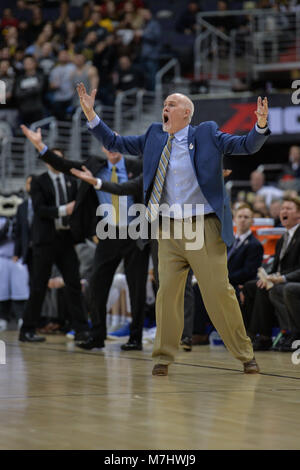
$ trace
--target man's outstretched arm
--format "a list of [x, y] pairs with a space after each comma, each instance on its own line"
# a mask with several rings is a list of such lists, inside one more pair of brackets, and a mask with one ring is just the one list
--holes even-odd
[[257, 103], [257, 108], [255, 112], [257, 118], [257, 122], [251, 131], [247, 135], [241, 136], [233, 135], [222, 132], [218, 129], [216, 123], [214, 123], [215, 129], [215, 137], [220, 150], [223, 154], [230, 155], [234, 155], [253, 154], [260, 150], [262, 146], [267, 139], [271, 132], [268, 128], [267, 117], [268, 119], [268, 102], [267, 98], [262, 99], [258, 96]]
[[82, 110], [88, 121], [88, 127], [91, 132], [104, 146], [104, 147], [110, 151], [117, 151], [123, 154], [131, 155], [142, 156], [145, 143], [146, 135], [136, 136], [126, 136], [126, 137], [117, 135], [101, 120], [94, 110], [95, 102], [96, 90], [93, 90], [90, 95], [87, 92], [83, 83], [77, 84], [77, 90]]
[[20, 125], [22, 131], [27, 138], [34, 146], [39, 153], [39, 157], [46, 163], [50, 165], [58, 171], [71, 175], [70, 168], [76, 168], [81, 169], [82, 163], [77, 161], [67, 160], [58, 156], [54, 152], [50, 151], [46, 145], [43, 141], [42, 136], [41, 130], [39, 127], [36, 132], [24, 125]]

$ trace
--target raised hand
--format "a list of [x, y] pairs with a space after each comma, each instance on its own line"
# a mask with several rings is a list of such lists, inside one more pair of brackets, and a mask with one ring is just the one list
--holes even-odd
[[257, 123], [259, 127], [263, 128], [267, 126], [268, 108], [268, 101], [266, 97], [262, 100], [262, 98], [260, 97], [258, 97], [257, 102], [257, 109], [255, 112], [255, 113], [257, 117]]
[[78, 178], [94, 186], [95, 185], [97, 184], [97, 179], [93, 177], [92, 173], [83, 165], [82, 167], [82, 171], [74, 168], [71, 169], [70, 172], [71, 173]]
[[24, 125], [19, 126], [24, 134], [28, 139], [36, 148], [39, 152], [43, 149], [45, 145], [42, 140], [42, 137], [41, 128], [38, 128], [36, 132], [30, 129], [26, 126]]
[[94, 109], [95, 99], [97, 91], [96, 89], [92, 90], [91, 95], [88, 94], [85, 87], [83, 83], [81, 82], [76, 87], [80, 102], [81, 107], [88, 121], [91, 121], [96, 115]]

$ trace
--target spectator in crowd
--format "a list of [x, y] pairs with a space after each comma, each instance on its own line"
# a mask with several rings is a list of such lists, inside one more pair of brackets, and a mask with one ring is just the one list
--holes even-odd
[[53, 114], [60, 120], [66, 119], [67, 114], [71, 111], [72, 101], [74, 93], [73, 82], [73, 76], [76, 70], [76, 66], [71, 62], [68, 51], [64, 50], [60, 50], [58, 57], [58, 61], [57, 64], [50, 73], [49, 80], [49, 87], [53, 92]]
[[188, 35], [195, 35], [197, 32], [197, 14], [199, 10], [199, 6], [197, 2], [195, 1], [189, 1], [187, 7], [180, 15], [178, 20], [177, 21], [176, 26], [176, 30], [180, 33], [182, 33]]
[[270, 217], [274, 219], [274, 227], [280, 227], [281, 225], [280, 216], [280, 212], [281, 208], [282, 200], [278, 199], [274, 199], [271, 203], [269, 209], [269, 211]]
[[116, 59], [117, 54], [116, 49], [114, 42], [113, 36], [109, 35], [105, 40], [97, 43], [94, 50], [93, 61], [94, 66], [97, 68], [100, 82], [101, 86], [98, 88], [97, 97], [104, 105], [112, 106], [114, 102], [115, 90], [113, 84], [112, 72], [115, 67]]
[[25, 189], [27, 196], [25, 200], [18, 207], [16, 216], [15, 233], [14, 260], [16, 262], [20, 260], [25, 264], [26, 264], [28, 269], [30, 283], [32, 279], [32, 268], [33, 264], [32, 249], [32, 226], [34, 213], [32, 201], [31, 196], [31, 185], [32, 179], [36, 177], [33, 175], [29, 175], [26, 179], [25, 185]]
[[[77, 190], [76, 182], [72, 178], [66, 177], [48, 165], [48, 170], [33, 180], [31, 184], [31, 194], [34, 212], [32, 231], [33, 240], [33, 257], [34, 261], [30, 297], [25, 309], [22, 327], [20, 331], [19, 340], [23, 342], [43, 342], [45, 338], [37, 335], [36, 330], [39, 325], [40, 316], [53, 264], [55, 263], [62, 275], [66, 286], [66, 292], [72, 318], [72, 326], [75, 331], [77, 340], [83, 339], [87, 333], [88, 327], [87, 319], [84, 311], [79, 272], [79, 262], [74, 247], [74, 242], [70, 229], [70, 216], [73, 212]], [[63, 160], [62, 150], [54, 149], [55, 154], [58, 158]]]
[[140, 42], [140, 47], [139, 62], [144, 71], [146, 80], [146, 89], [150, 91], [155, 91], [155, 77], [159, 67], [159, 63], [161, 44], [162, 37], [161, 28], [159, 22], [155, 19], [153, 17], [151, 10], [147, 9], [142, 10], [145, 23], [144, 28], [135, 32], [136, 37]]
[[254, 194], [253, 204], [252, 202], [253, 210], [257, 213], [261, 213], [263, 217], [268, 217], [269, 215], [269, 210], [265, 200], [265, 196], [264, 195], [256, 194], [255, 196]]
[[26, 34], [28, 43], [30, 44], [34, 43], [39, 35], [42, 31], [45, 24], [43, 17], [42, 9], [40, 6], [36, 5], [32, 7], [32, 18], [26, 30]]
[[263, 172], [256, 170], [251, 173], [250, 178], [250, 182], [252, 191], [255, 195], [259, 195], [264, 196], [267, 207], [269, 207], [272, 199], [282, 198], [283, 194], [282, 190], [274, 186], [270, 186], [265, 184], [265, 176]]
[[55, 56], [52, 44], [51, 42], [46, 42], [42, 45], [41, 49], [41, 53], [38, 60], [38, 65], [39, 67], [43, 72], [47, 80], [49, 76], [51, 71], [54, 67], [56, 63]]
[[80, 42], [80, 31], [78, 26], [76, 22], [74, 21], [68, 20], [65, 25], [64, 31], [62, 35], [63, 37], [63, 41], [69, 51], [74, 51], [76, 46], [76, 44]]
[[[254, 341], [253, 346], [255, 350], [269, 350], [272, 346], [272, 326], [279, 326], [284, 333], [289, 327], [288, 320], [288, 315], [284, 306], [283, 293], [283, 286], [287, 283], [297, 281], [299, 276], [300, 262], [300, 202], [299, 198], [288, 198], [283, 200], [280, 213], [281, 225], [286, 228], [286, 232], [277, 243], [273, 264], [267, 277], [247, 282], [243, 287], [244, 297], [243, 314], [246, 327], [249, 335]], [[269, 298], [273, 297], [273, 305]], [[276, 308], [274, 310], [274, 300], [276, 304]], [[284, 341], [284, 334], [282, 340]]]
[[8, 26], [6, 33], [4, 37], [4, 46], [6, 46], [9, 50], [10, 57], [11, 56], [13, 56], [17, 48], [19, 43], [18, 30], [15, 26], [10, 26], [9, 28]]
[[11, 60], [12, 60], [12, 64], [15, 71], [17, 75], [18, 75], [24, 71], [24, 65], [25, 51], [24, 49], [19, 47], [20, 48], [17, 48], [13, 57]]
[[289, 149], [289, 153], [288, 158], [289, 162], [284, 167], [279, 179], [279, 184], [280, 188], [285, 189], [300, 189], [299, 180], [300, 182], [300, 146], [296, 145], [292, 145]]
[[1, 196], [0, 199], [0, 289], [0, 331], [6, 330], [9, 322], [12, 318], [13, 313], [19, 325], [23, 315], [25, 304], [29, 296], [29, 292], [28, 271], [26, 265], [19, 261], [13, 260], [14, 252], [14, 240], [15, 218], [17, 207], [23, 200], [14, 195], [9, 197]]
[[[251, 280], [256, 279], [258, 269], [261, 265], [263, 260], [263, 248], [260, 242], [254, 236], [251, 231], [251, 226], [253, 223], [253, 212], [248, 204], [241, 204], [236, 210], [234, 216], [234, 221], [236, 229], [234, 243], [228, 251], [227, 260], [229, 280], [231, 284], [235, 289], [238, 300], [241, 304], [240, 297], [240, 293], [243, 286], [246, 282]], [[206, 332], [206, 324], [210, 322], [202, 299], [197, 283], [194, 287], [196, 298], [196, 306], [195, 323], [193, 339], [193, 344], [208, 344], [208, 336]]]
[[2, 30], [11, 26], [18, 28], [19, 22], [20, 21], [16, 18], [14, 16], [11, 8], [4, 8], [2, 14], [2, 18], [0, 24], [0, 29], [2, 29]]
[[[90, 18], [85, 24], [84, 26], [83, 33], [82, 33], [84, 38], [91, 32], [95, 32], [98, 41], [104, 40], [109, 31], [107, 27], [107, 23], [105, 21], [105, 27], [102, 20], [100, 11], [99, 10], [94, 8], [92, 11]], [[112, 30], [112, 25], [110, 25], [109, 30], [110, 28], [110, 33]]]
[[114, 84], [117, 92], [121, 91], [125, 91], [134, 88], [142, 88], [144, 83], [144, 77], [140, 70], [136, 65], [132, 64], [132, 62], [128, 56], [121, 56], [118, 60], [118, 65], [114, 73]]
[[46, 84], [45, 78], [42, 72], [37, 69], [37, 62], [34, 56], [27, 55], [24, 59], [23, 64], [24, 68], [24, 72], [17, 77], [15, 85], [14, 97], [18, 105], [21, 121], [26, 124], [30, 124], [43, 118], [44, 116], [44, 109], [43, 100]]
[[98, 88], [99, 83], [99, 79], [98, 72], [97, 68], [87, 61], [86, 57], [80, 51], [74, 55], [73, 60], [73, 64], [74, 62], [76, 68], [73, 73], [72, 80], [73, 84], [74, 94], [72, 103], [75, 108], [79, 105], [79, 100], [78, 95], [76, 92], [76, 85], [81, 82], [85, 83], [86, 88], [90, 90]]
[[12, 106], [12, 102], [14, 86], [15, 78], [15, 73], [13, 69], [9, 60], [5, 59], [1, 59], [0, 62], [0, 80], [4, 82], [5, 84], [5, 98], [6, 104], [2, 103], [2, 107], [4, 105], [8, 107]]

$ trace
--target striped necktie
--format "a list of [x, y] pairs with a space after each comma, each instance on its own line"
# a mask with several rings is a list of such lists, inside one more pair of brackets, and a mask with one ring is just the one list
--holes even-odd
[[170, 134], [167, 142], [165, 146], [161, 155], [159, 163], [154, 180], [152, 192], [146, 209], [146, 217], [149, 222], [151, 222], [156, 219], [159, 209], [159, 205], [163, 188], [164, 182], [169, 161], [172, 147], [172, 141], [175, 135]]
[[[112, 194], [111, 193], [111, 197], [113, 208], [114, 206], [114, 211], [113, 216], [114, 224], [117, 225], [119, 224], [119, 196]], [[112, 166], [111, 182], [118, 183], [118, 179], [117, 170], [116, 166]]]

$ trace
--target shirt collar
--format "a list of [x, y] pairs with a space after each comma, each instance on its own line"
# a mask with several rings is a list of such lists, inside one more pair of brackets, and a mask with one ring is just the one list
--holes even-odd
[[58, 177], [59, 178], [62, 180], [63, 175], [60, 171], [60, 173], [55, 173], [50, 170], [47, 170], [48, 174], [52, 180], [56, 182]]
[[298, 224], [288, 230], [287, 231], [289, 235], [290, 240], [293, 236], [295, 232], [299, 226], [300, 224]]
[[174, 136], [177, 139], [175, 140], [181, 141], [185, 139], [188, 135], [189, 125], [187, 125], [187, 126], [175, 133]]
[[252, 233], [250, 229], [245, 233], [240, 235], [237, 235], [236, 233], [235, 237], [238, 238], [239, 238], [241, 244], [242, 243], [248, 238], [248, 236]]
[[123, 156], [115, 165], [111, 164], [112, 163], [108, 160], [107, 159], [108, 169], [111, 170], [112, 170], [113, 166], [115, 166], [120, 172], [120, 170], [124, 170], [125, 168], [125, 161]]

